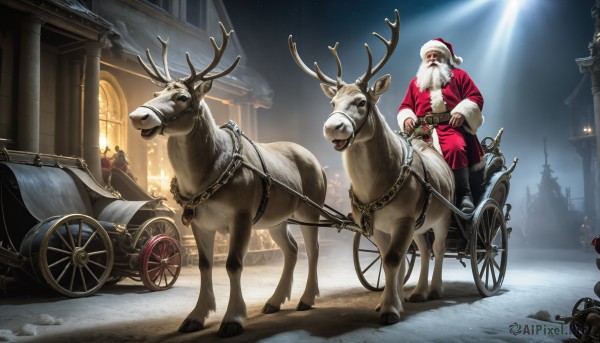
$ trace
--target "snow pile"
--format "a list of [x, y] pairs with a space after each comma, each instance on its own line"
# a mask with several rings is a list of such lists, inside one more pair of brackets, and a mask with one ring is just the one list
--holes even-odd
[[40, 325], [58, 325], [62, 324], [63, 320], [59, 318], [55, 318], [47, 314], [40, 314], [37, 321], [36, 320], [35, 324]]
[[17, 336], [35, 336], [37, 333], [37, 327], [33, 324], [24, 324], [20, 329], [17, 334]]
[[14, 333], [10, 330], [0, 330], [0, 342], [4, 342], [13, 340], [15, 337]]
[[59, 318], [55, 318], [47, 314], [41, 314], [31, 323], [27, 323], [23, 325], [17, 330], [14, 333], [12, 330], [4, 329], [0, 329], [0, 342], [12, 341], [18, 336], [36, 336], [38, 333], [38, 326], [57, 325], [61, 325], [63, 322], [63, 320]]

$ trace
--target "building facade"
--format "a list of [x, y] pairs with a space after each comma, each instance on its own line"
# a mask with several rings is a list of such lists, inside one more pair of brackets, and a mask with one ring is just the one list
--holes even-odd
[[[212, 61], [213, 51], [209, 38], [213, 37], [221, 45], [220, 21], [228, 30], [232, 29], [224, 5], [218, 0], [0, 0], [0, 141], [6, 149], [83, 157], [94, 176], [101, 181], [100, 160], [103, 154], [113, 155], [118, 147], [126, 152], [134, 175], [141, 186], [153, 193], [166, 195], [172, 173], [166, 152], [166, 140], [144, 141], [129, 124], [128, 113], [151, 98], [160, 88], [153, 84], [137, 61], [138, 54], [146, 60], [146, 48], [157, 62], [161, 60], [161, 45], [156, 36], [169, 40], [169, 67], [172, 78], [186, 77], [189, 71], [184, 55], [188, 51], [196, 68], [202, 69]], [[245, 64], [243, 49], [234, 33], [218, 69], [229, 66], [238, 55], [242, 56], [241, 62], [232, 73], [215, 81], [207, 101], [218, 124], [230, 119], [236, 121], [248, 136], [258, 139], [257, 108], [271, 106], [272, 91], [264, 79]]]

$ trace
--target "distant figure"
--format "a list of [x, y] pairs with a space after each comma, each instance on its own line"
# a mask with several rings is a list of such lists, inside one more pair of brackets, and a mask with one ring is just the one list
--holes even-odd
[[589, 219], [586, 215], [583, 220], [583, 222], [580, 228], [580, 243], [583, 250], [586, 250], [590, 249], [592, 240], [594, 237], [591, 228], [589, 224]]
[[107, 146], [102, 153], [101, 164], [102, 177], [105, 183], [108, 183], [108, 177], [112, 168], [112, 164], [111, 160], [107, 157], [107, 154], [110, 150], [111, 149]]
[[136, 182], [136, 179], [129, 167], [129, 162], [127, 157], [124, 151], [119, 148], [119, 146], [115, 146], [115, 154], [110, 158], [107, 157], [107, 154], [111, 149], [107, 146], [103, 152], [103, 156], [101, 159], [101, 165], [103, 178], [105, 182], [108, 182], [108, 177], [112, 169], [117, 168], [124, 172], [132, 179]]

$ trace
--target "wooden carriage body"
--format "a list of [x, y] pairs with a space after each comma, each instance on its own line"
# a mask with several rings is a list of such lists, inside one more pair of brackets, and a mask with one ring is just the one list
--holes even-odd
[[82, 159], [42, 154], [3, 150], [0, 156], [0, 277], [10, 273], [24, 282], [47, 286], [68, 297], [78, 297], [92, 295], [106, 283], [113, 283], [127, 277], [141, 280], [149, 290], [161, 290], [170, 288], [178, 277], [181, 265], [179, 249], [179, 234], [172, 218], [175, 213], [162, 203], [163, 199], [150, 196], [125, 174], [116, 169], [111, 174], [111, 184], [107, 187], [101, 185], [93, 178]]

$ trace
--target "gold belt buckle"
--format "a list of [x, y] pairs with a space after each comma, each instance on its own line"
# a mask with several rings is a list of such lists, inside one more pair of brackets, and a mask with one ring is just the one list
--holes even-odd
[[429, 114], [425, 116], [424, 119], [425, 124], [430, 125], [435, 125], [439, 123], [439, 119], [431, 114]]

